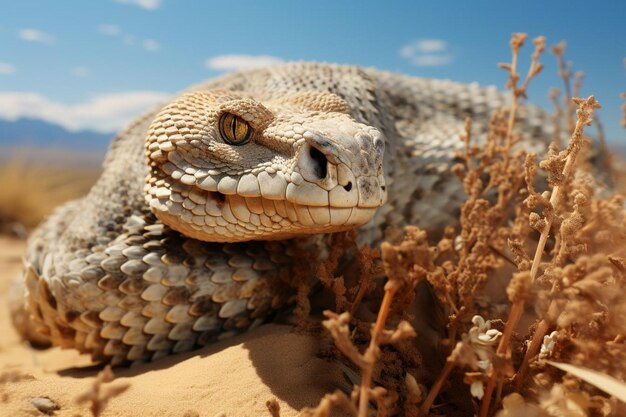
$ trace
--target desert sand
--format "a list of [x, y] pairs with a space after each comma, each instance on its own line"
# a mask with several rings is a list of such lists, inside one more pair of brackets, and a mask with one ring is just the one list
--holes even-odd
[[[193, 416], [270, 416], [265, 404], [271, 398], [277, 398], [283, 417], [295, 416], [301, 408], [316, 405], [325, 393], [333, 390], [340, 377], [340, 370], [333, 364], [316, 357], [317, 343], [313, 337], [296, 334], [290, 326], [269, 324], [249, 332], [189, 353], [171, 356], [158, 361], [129, 368], [114, 368], [116, 379], [108, 385], [112, 386], [130, 384], [129, 389], [110, 400], [102, 416]], [[25, 242], [0, 236], [0, 416], [32, 416], [43, 415], [31, 402], [32, 398], [47, 397], [61, 408], [53, 414], [59, 416], [87, 416], [91, 415], [87, 404], [77, 404], [76, 397], [90, 388], [102, 366], [92, 364], [89, 358], [72, 350], [51, 349], [36, 351], [20, 341], [10, 323], [7, 308], [7, 292], [12, 281], [19, 275]]]

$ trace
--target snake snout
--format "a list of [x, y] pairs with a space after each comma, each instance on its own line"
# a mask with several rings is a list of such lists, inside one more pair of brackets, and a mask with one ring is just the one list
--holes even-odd
[[386, 193], [383, 169], [384, 141], [382, 134], [376, 129], [361, 125], [355, 124], [347, 128], [335, 130], [335, 134], [327, 135], [310, 130], [303, 135], [306, 141], [299, 153], [297, 161], [297, 170], [306, 182], [316, 185], [329, 193], [328, 204], [332, 207], [360, 207], [373, 208], [380, 207], [386, 201]]

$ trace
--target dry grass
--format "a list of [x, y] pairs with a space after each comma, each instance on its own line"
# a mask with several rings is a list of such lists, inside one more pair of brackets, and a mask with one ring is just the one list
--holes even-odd
[[32, 229], [47, 215], [55, 208], [66, 201], [82, 196], [87, 192], [99, 176], [99, 169], [93, 168], [66, 168], [45, 166], [44, 164], [36, 165], [18, 158], [0, 167], [0, 181], [3, 185], [0, 195], [0, 232], [9, 232], [21, 235]]
[[[360, 384], [354, 387], [349, 398], [343, 391], [337, 391], [324, 397], [317, 408], [303, 410], [302, 416], [319, 417], [330, 416], [333, 407], [339, 407], [349, 414], [356, 416], [363, 416], [369, 413], [370, 401], [374, 401], [379, 415], [384, 416], [396, 415], [399, 411], [397, 407], [399, 393], [380, 386], [373, 386], [375, 368], [382, 354], [381, 347], [387, 345], [400, 345], [417, 334], [407, 321], [401, 319], [393, 330], [384, 330], [394, 297], [398, 292], [413, 293], [419, 280], [425, 277], [419, 270], [406, 271], [415, 263], [420, 252], [416, 243], [415, 236], [410, 233], [397, 246], [386, 242], [381, 247], [384, 271], [388, 278], [376, 320], [371, 326], [369, 343], [362, 354], [351, 338], [352, 332], [350, 328], [351, 315], [348, 311], [338, 314], [328, 310], [323, 313], [328, 318], [322, 323], [332, 336], [339, 351], [360, 369]], [[335, 239], [331, 254], [341, 247], [344, 242]], [[415, 377], [407, 372], [408, 384], [413, 388]], [[324, 274], [331, 275], [328, 271], [329, 264], [326, 264]], [[330, 263], [335, 269], [336, 259]], [[342, 295], [346, 292], [342, 282]], [[345, 304], [338, 302], [338, 307]], [[372, 258], [367, 255], [370, 262]], [[364, 253], [369, 253], [367, 248]]]
[[[626, 327], [626, 216], [623, 197], [603, 191], [599, 196], [593, 192], [604, 187], [596, 182], [589, 159], [591, 142], [583, 130], [593, 122], [595, 110], [600, 107], [594, 97], [577, 98], [584, 74], [577, 72], [571, 88], [572, 71], [565, 62], [565, 43], [553, 46], [565, 88], [562, 105], [555, 89], [550, 96], [555, 105], [555, 140], [542, 161], [515, 148], [521, 133], [515, 127], [520, 104], [525, 97], [528, 84], [542, 69], [539, 59], [545, 47], [545, 38], [538, 37], [525, 80], [519, 86], [518, 58], [527, 35], [514, 33], [511, 42], [512, 62], [499, 65], [508, 71], [512, 105], [493, 114], [487, 142], [479, 148], [472, 144], [470, 119], [460, 137], [466, 149], [458, 155], [464, 162], [452, 168], [463, 183], [467, 195], [457, 227], [449, 226], [440, 242], [430, 242], [425, 232], [413, 227], [407, 228], [404, 240], [397, 244], [385, 243], [382, 247], [382, 262], [388, 281], [384, 292], [367, 290], [366, 306], [380, 305], [375, 320], [355, 316], [345, 295], [355, 291], [345, 286], [344, 277], [332, 277], [342, 247], [337, 241], [330, 262], [320, 266], [326, 287], [335, 292], [337, 313], [326, 312], [325, 324], [340, 352], [360, 369], [360, 380], [348, 396], [340, 390], [326, 396], [317, 408], [304, 411], [304, 415], [329, 416], [334, 406], [358, 417], [399, 415], [498, 416], [617, 416], [626, 413], [626, 405], [602, 391], [604, 384], [596, 381], [611, 381], [611, 392], [626, 391]], [[436, 353], [409, 349], [413, 329], [416, 283], [426, 279], [448, 317]], [[592, 379], [580, 379], [547, 365], [551, 363], [565, 369], [597, 371]], [[445, 359], [433, 380], [418, 367], [423, 361], [436, 362]], [[610, 160], [604, 158], [607, 177], [620, 184], [623, 173], [613, 169]], [[395, 334], [397, 345], [386, 346], [381, 334]], [[566, 133], [570, 139], [565, 150], [559, 147]], [[396, 328], [391, 332], [382, 330], [388, 320]], [[506, 289], [506, 294], [497, 294], [495, 282]], [[532, 325], [525, 336], [522, 319]], [[400, 285], [402, 297], [393, 299]], [[369, 337], [362, 329], [372, 328]]]

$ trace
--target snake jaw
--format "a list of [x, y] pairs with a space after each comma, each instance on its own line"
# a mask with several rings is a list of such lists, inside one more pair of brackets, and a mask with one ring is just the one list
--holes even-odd
[[[302, 114], [302, 110], [285, 106], [259, 105], [260, 111], [255, 111], [255, 102], [250, 99], [215, 102], [215, 95], [185, 95], [165, 108], [156, 118], [149, 130], [146, 145], [150, 171], [145, 189], [146, 200], [154, 214], [165, 224], [187, 236], [206, 241], [225, 242], [282, 239], [309, 234], [327, 233], [351, 229], [367, 223], [386, 199], [385, 182], [383, 170], [384, 139], [377, 129], [357, 122], [345, 113], [319, 111]], [[228, 146], [221, 141], [215, 123], [224, 107], [243, 119], [261, 113], [266, 121], [254, 120], [256, 129], [250, 142], [242, 146]], [[240, 103], [245, 104], [245, 111], [239, 111]]]

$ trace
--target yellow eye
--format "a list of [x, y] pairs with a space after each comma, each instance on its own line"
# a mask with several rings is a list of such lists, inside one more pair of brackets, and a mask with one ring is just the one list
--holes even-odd
[[220, 133], [224, 141], [232, 145], [242, 145], [248, 142], [252, 134], [252, 127], [242, 117], [229, 113], [224, 113], [219, 120], [219, 127]]

